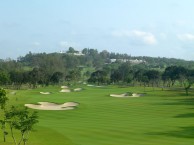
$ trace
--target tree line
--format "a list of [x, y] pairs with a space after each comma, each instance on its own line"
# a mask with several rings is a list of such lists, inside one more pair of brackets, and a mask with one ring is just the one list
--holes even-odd
[[194, 82], [194, 69], [189, 69], [182, 66], [171, 66], [167, 67], [164, 71], [153, 69], [146, 69], [142, 67], [140, 68], [136, 67], [138, 66], [133, 66], [129, 63], [124, 63], [120, 65], [115, 69], [111, 69], [111, 68], [107, 69], [107, 66], [100, 70], [93, 72], [88, 80], [88, 82], [93, 83], [95, 83], [99, 85], [102, 84], [127, 84], [133, 86], [155, 87], [159, 87], [164, 88], [168, 87], [168, 88], [176, 86], [184, 88], [187, 95], [189, 90]]
[[[147, 86], [167, 87], [171, 87], [177, 85], [184, 87], [187, 93], [192, 84], [193, 78], [194, 62], [171, 58], [149, 57], [142, 56], [138, 57], [132, 56], [131, 55], [115, 53], [104, 50], [100, 52], [96, 49], [85, 48], [81, 51], [82, 55], [73, 55], [79, 52], [72, 47], [65, 53], [52, 53], [48, 54], [44, 53], [40, 53], [34, 54], [30, 52], [23, 57], [20, 57], [16, 60], [0, 60], [0, 85], [3, 86], [16, 89], [20, 89], [23, 85], [29, 88], [35, 88], [38, 86], [55, 85], [66, 82], [67, 83], [75, 83], [79, 81], [87, 81], [90, 83], [99, 84], [117, 84], [138, 85], [146, 87]], [[134, 63], [130, 60], [141, 60], [141, 63]], [[111, 62], [112, 58], [116, 61]]]

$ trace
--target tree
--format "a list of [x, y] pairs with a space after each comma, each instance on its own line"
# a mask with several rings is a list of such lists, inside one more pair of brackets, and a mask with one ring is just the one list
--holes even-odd
[[194, 84], [194, 70], [187, 70], [187, 73], [183, 74], [185, 76], [182, 76], [182, 80], [181, 80], [184, 86], [185, 92], [188, 97], [189, 93], [189, 89], [191, 88], [192, 84]]
[[50, 80], [53, 84], [57, 84], [61, 81], [59, 80], [63, 78], [63, 73], [61, 72], [57, 72], [53, 73], [53, 74], [50, 79]]
[[[188, 96], [189, 94], [189, 90], [194, 82], [194, 70], [190, 70], [185, 68], [186, 67], [178, 66], [171, 66], [166, 68], [164, 73], [163, 73], [162, 77], [164, 81], [168, 81], [171, 80], [172, 86], [174, 85], [175, 81], [178, 81], [181, 85], [182, 86], [184, 87], [186, 95]], [[170, 87], [170, 84], [169, 85]]]
[[86, 55], [87, 54], [89, 53], [89, 49], [88, 48], [84, 48], [82, 51], [82, 53]]
[[45, 72], [46, 71], [41, 68], [34, 68], [33, 70], [29, 72], [28, 77], [29, 75], [29, 82], [31, 86], [32, 84], [33, 88], [36, 88], [38, 84], [39, 84], [43, 85], [48, 84], [49, 79], [47, 78], [49, 78], [49, 74]]
[[88, 69], [87, 71], [83, 73], [83, 79], [84, 81], [88, 80], [89, 76], [90, 78], [91, 73]]
[[90, 78], [89, 78], [88, 82], [97, 83], [99, 85], [101, 83], [108, 83], [109, 81], [109, 79], [106, 72], [101, 70], [98, 70], [92, 73]]
[[102, 58], [104, 59], [108, 59], [109, 57], [109, 52], [107, 50], [103, 50], [103, 51], [99, 53]]
[[24, 80], [23, 76], [23, 72], [17, 71], [12, 71], [8, 74], [10, 74], [10, 79], [12, 83], [16, 89], [20, 89], [22, 84]]
[[177, 66], [169, 66], [171, 67], [167, 67], [162, 75], [162, 78], [165, 84], [165, 82], [169, 83], [166, 85], [169, 86], [169, 87], [174, 85], [175, 82], [177, 77], [176, 76], [176, 70]]
[[68, 49], [67, 53], [72, 53], [72, 54], [76, 52], [77, 52], [73, 47], [69, 47], [69, 51]]
[[3, 113], [2, 117], [3, 115], [3, 119], [0, 120], [2, 127], [3, 134], [4, 142], [6, 141], [6, 134], [7, 136], [6, 127], [6, 122], [5, 111], [5, 107], [8, 100], [7, 96], [6, 95], [6, 91], [4, 89], [0, 88], [0, 106], [2, 111], [3, 109], [2, 115]]
[[76, 84], [76, 82], [80, 79], [81, 75], [81, 70], [77, 68], [78, 69], [75, 69], [71, 70], [66, 78], [67, 78], [71, 81], [74, 81], [74, 84]]
[[8, 83], [10, 79], [8, 73], [1, 71], [0, 72], [0, 85], [4, 85]]
[[138, 69], [138, 70], [134, 72], [134, 76], [133, 80], [139, 82], [141, 87], [142, 83], [143, 81], [145, 85], [144, 77], [145, 77], [144, 73], [145, 75], [145, 70], [141, 69]]
[[124, 82], [129, 83], [131, 82], [133, 77], [133, 73], [132, 68], [130, 62], [128, 62], [121, 64], [122, 65], [118, 68], [118, 72], [119, 72], [121, 76], [121, 80]]
[[[10, 111], [6, 112], [7, 123], [8, 122], [10, 126], [11, 135], [14, 141], [15, 145], [20, 145], [22, 141], [25, 145], [28, 140], [30, 131], [32, 131], [33, 127], [37, 122], [38, 124], [38, 117], [37, 112], [31, 112], [25, 107], [24, 109], [18, 108], [14, 106], [12, 106]], [[19, 131], [21, 135], [21, 136], [18, 142], [14, 134], [13, 129], [15, 129]]]
[[150, 83], [149, 82], [149, 80], [147, 76], [145, 75], [144, 74], [141, 78], [141, 82], [143, 82], [144, 90], [145, 93], [146, 84]]
[[156, 70], [148, 70], [148, 71], [144, 73], [146, 74], [144, 74], [147, 78], [150, 84], [151, 82], [152, 86], [153, 88], [156, 84], [158, 87], [160, 78], [160, 72]]
[[[8, 133], [6, 130], [6, 125], [7, 123], [10, 125], [11, 135], [14, 141], [15, 145], [20, 145], [23, 140], [24, 145], [26, 145], [27, 139], [28, 141], [29, 133], [33, 128], [33, 127], [38, 121], [38, 117], [37, 112], [33, 112], [31, 113], [26, 107], [23, 109], [19, 109], [13, 105], [9, 111], [6, 110], [6, 104], [8, 100], [7, 95], [6, 97], [6, 92], [4, 89], [0, 88], [0, 104], [1, 110], [3, 110], [2, 114], [3, 118], [0, 120], [1, 126], [2, 124], [3, 137], [4, 143], [6, 140], [6, 136]], [[19, 130], [21, 134], [21, 138], [17, 144], [17, 142], [13, 132], [13, 129]]]
[[96, 49], [90, 49], [88, 50], [89, 56], [90, 54], [93, 58], [94, 57], [98, 55], [98, 50]]
[[119, 71], [118, 70], [114, 70], [111, 74], [110, 79], [111, 77], [111, 82], [113, 83], [117, 83], [121, 80], [121, 76]]
[[171, 67], [167, 67], [162, 75], [162, 78], [164, 82], [168, 82], [168, 85], [169, 87], [174, 85], [176, 81], [179, 81], [182, 85], [182, 79], [184, 79], [184, 77], [187, 73], [187, 72], [186, 68], [185, 68], [181, 66], [169, 66]]

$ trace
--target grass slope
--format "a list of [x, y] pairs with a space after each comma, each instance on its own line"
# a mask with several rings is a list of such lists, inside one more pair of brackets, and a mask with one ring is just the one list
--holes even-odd
[[[194, 144], [194, 98], [192, 93], [189, 97], [185, 96], [183, 91], [168, 90], [164, 91], [158, 89], [146, 88], [146, 94], [144, 97], [134, 98], [118, 98], [110, 97], [109, 94], [130, 92], [143, 93], [144, 88], [132, 87], [124, 88], [113, 86], [97, 88], [98, 87], [90, 87], [82, 86], [85, 90], [78, 92], [64, 93], [60, 93], [60, 87], [54, 87], [40, 88], [33, 90], [25, 90], [17, 91], [15, 95], [9, 94], [10, 104], [19, 104], [23, 105], [26, 103], [36, 103], [40, 101], [46, 101], [60, 103], [71, 101], [79, 102], [80, 104], [75, 110], [61, 111], [39, 111], [39, 123], [35, 126], [35, 131], [31, 133], [30, 138], [29, 145], [51, 145], [55, 144], [60, 145], [190, 145]], [[41, 91], [52, 92], [52, 95], [40, 95]], [[0, 145], [9, 145], [9, 143], [3, 143], [0, 137]], [[12, 142], [9, 137], [9, 142]]]

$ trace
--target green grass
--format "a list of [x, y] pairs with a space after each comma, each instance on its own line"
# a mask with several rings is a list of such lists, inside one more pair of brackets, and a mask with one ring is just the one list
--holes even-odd
[[[168, 90], [163, 91], [159, 89], [146, 88], [146, 92], [140, 87], [122, 87], [112, 86], [99, 88], [95, 87], [77, 86], [85, 89], [80, 92], [59, 93], [60, 87], [51, 87], [41, 88], [33, 90], [21, 90], [16, 92], [16, 95], [9, 94], [10, 104], [19, 104], [23, 106], [26, 103], [36, 103], [40, 101], [46, 101], [58, 103], [62, 103], [70, 101], [79, 102], [80, 104], [75, 110], [59, 111], [39, 111], [39, 123], [35, 126], [35, 131], [31, 132], [28, 145], [109, 145], [194, 145], [194, 101], [193, 92], [189, 96], [185, 96], [184, 91]], [[146, 93], [146, 95], [138, 98], [118, 98], [110, 97], [109, 94], [117, 93], [120, 94], [127, 92]], [[39, 91], [48, 91], [53, 93], [50, 95], [41, 95]], [[11, 145], [11, 143], [3, 143], [0, 137], [0, 145]], [[10, 137], [7, 141], [11, 142]]]

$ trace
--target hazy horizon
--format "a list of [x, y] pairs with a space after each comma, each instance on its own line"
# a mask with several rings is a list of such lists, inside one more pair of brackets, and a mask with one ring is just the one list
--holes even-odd
[[70, 46], [75, 48], [77, 50], [81, 50], [84, 48], [93, 48], [99, 51], [106, 50], [110, 52], [121, 53], [126, 53], [133, 56], [144, 56], [159, 57], [176, 58], [188, 60], [194, 60], [194, 53], [191, 52], [194, 48], [194, 12], [193, 8], [194, 2], [193, 0], [143, 0], [105, 0], [107, 1], [100, 0], [96, 1], [86, 0], [79, 1], [73, 0], [40, 0], [26, 1], [22, 0], [14, 1], [8, 0], [0, 2], [0, 59], [10, 58], [15, 59], [26, 54], [30, 51], [33, 53], [40, 53], [44, 52], [49, 53], [54, 52], [58, 52], [62, 50], [66, 51]]

